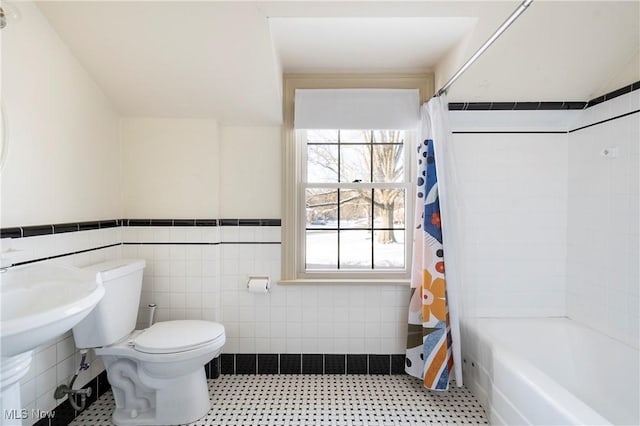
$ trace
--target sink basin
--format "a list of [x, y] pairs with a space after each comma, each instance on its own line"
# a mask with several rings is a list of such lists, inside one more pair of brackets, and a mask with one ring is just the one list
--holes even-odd
[[44, 263], [14, 267], [0, 274], [0, 334], [1, 338], [0, 345], [2, 358], [18, 355], [31, 350], [44, 343], [68, 331], [88, 314], [104, 295], [104, 287], [97, 283], [94, 275], [76, 268]]
[[19, 380], [28, 372], [32, 356], [32, 350], [44, 343], [65, 333], [86, 317], [104, 295], [104, 287], [96, 282], [95, 275], [79, 269], [47, 263], [39, 263], [0, 270], [0, 392], [0, 408], [3, 415], [0, 419], [0, 426], [20, 426], [22, 415], [26, 412], [21, 404]]

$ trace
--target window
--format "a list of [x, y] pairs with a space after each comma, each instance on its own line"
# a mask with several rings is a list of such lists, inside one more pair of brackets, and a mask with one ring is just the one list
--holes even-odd
[[[410, 277], [411, 243], [413, 232], [413, 172], [415, 133], [406, 126], [393, 127], [394, 120], [380, 120], [379, 108], [377, 121], [369, 127], [367, 114], [358, 109], [355, 125], [350, 125], [349, 118], [322, 103], [305, 110], [304, 125], [294, 129], [294, 99], [299, 100], [295, 89], [305, 89], [297, 93], [306, 96], [318, 89], [347, 89], [342, 94], [360, 89], [413, 89], [419, 89], [419, 102], [423, 101], [433, 93], [433, 75], [393, 76], [318, 76], [285, 75], [284, 81], [282, 263], [282, 282], [408, 283]], [[322, 116], [318, 128], [313, 125], [316, 116]], [[380, 121], [388, 129], [381, 128]]]
[[410, 179], [407, 172], [405, 145], [406, 132], [401, 130], [319, 130], [300, 130], [300, 137], [305, 145], [301, 189], [305, 195], [300, 199], [299, 214], [304, 217], [303, 250], [305, 255], [300, 258], [304, 272], [332, 271], [404, 271], [407, 263], [405, 243], [406, 205]]

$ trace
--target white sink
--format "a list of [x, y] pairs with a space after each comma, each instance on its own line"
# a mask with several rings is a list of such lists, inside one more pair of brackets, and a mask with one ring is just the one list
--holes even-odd
[[20, 417], [23, 412], [20, 400], [20, 386], [19, 381], [28, 371], [32, 356], [32, 350], [44, 343], [63, 334], [72, 328], [91, 311], [104, 295], [104, 289], [101, 284], [97, 283], [94, 275], [76, 268], [44, 263], [9, 268], [0, 272], [0, 391], [0, 413], [10, 413], [0, 418], [0, 426], [21, 425]]
[[30, 350], [68, 331], [88, 314], [104, 295], [104, 287], [96, 282], [95, 276], [77, 268], [48, 264], [38, 264], [11, 268], [0, 274], [0, 296], [1, 310], [0, 333], [1, 339], [0, 348], [2, 357], [14, 356]]

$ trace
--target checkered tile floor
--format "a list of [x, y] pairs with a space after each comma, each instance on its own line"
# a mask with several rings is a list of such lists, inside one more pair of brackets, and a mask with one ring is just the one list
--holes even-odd
[[[372, 426], [402, 425], [411, 426], [435, 424], [488, 424], [484, 411], [469, 390], [452, 386], [448, 392], [431, 392], [424, 389], [419, 381], [409, 376], [399, 375], [386, 376], [378, 375], [224, 375], [217, 379], [208, 381], [213, 407], [205, 417], [191, 424], [195, 426], [221, 425], [230, 426], [250, 425], [259, 426], [281, 425]], [[70, 424], [74, 426], [94, 426], [111, 425], [110, 418], [114, 404], [111, 392], [107, 392]]]

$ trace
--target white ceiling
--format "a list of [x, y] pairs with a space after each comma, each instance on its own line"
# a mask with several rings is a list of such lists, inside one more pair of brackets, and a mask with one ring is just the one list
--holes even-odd
[[[47, 1], [37, 3], [51, 24], [124, 116], [215, 118], [223, 124], [270, 125], [281, 123], [281, 72], [398, 72], [434, 70], [437, 88], [475, 51], [521, 2], [517, 1], [387, 1], [344, 2], [302, 1], [269, 2], [217, 1]], [[449, 101], [523, 101], [586, 100], [640, 79], [640, 1], [551, 1], [537, 0], [461, 78], [450, 90]]]
[[440, 59], [466, 35], [472, 30], [476, 22], [475, 18], [391, 17], [276, 17], [268, 19], [273, 41], [284, 69], [290, 72], [326, 71], [335, 72], [382, 72], [386, 71], [421, 72], [433, 69]]

